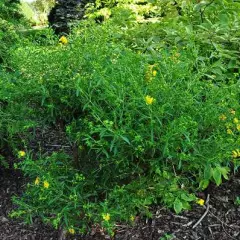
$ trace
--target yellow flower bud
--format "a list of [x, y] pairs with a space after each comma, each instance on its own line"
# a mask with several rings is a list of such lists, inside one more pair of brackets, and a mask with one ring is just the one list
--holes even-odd
[[227, 134], [232, 135], [233, 135], [233, 131], [231, 129], [227, 129]]
[[19, 151], [18, 154], [19, 157], [25, 157], [26, 154], [25, 151]]
[[238, 118], [234, 118], [233, 121], [236, 125], [239, 121]]
[[234, 109], [231, 109], [230, 112], [232, 115], [236, 115], [234, 114], [236, 113]]
[[133, 223], [135, 219], [135, 218], [132, 214], [130, 217], [130, 219]]
[[50, 185], [48, 181], [44, 181], [43, 185], [44, 187], [44, 188], [48, 189]]
[[223, 121], [224, 121], [228, 118], [223, 114], [219, 116], [219, 119]]
[[152, 75], [155, 77], [157, 75], [157, 71], [155, 70], [153, 70]]
[[40, 178], [38, 177], [36, 178], [34, 183], [36, 184], [34, 185], [39, 185], [40, 181]]
[[68, 231], [70, 234], [74, 235], [75, 234], [75, 230], [73, 228], [69, 228]]
[[237, 158], [238, 157], [238, 153], [236, 151], [232, 151], [232, 156], [233, 158]]

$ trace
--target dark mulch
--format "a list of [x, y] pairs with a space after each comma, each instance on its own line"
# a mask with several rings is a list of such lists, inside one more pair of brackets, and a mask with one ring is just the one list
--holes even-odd
[[31, 226], [28, 226], [22, 222], [14, 220], [9, 217], [9, 213], [11, 212], [14, 207], [11, 200], [12, 196], [21, 194], [23, 185], [23, 179], [19, 173], [15, 171], [4, 171], [0, 169], [0, 239], [3, 240], [53, 240], [57, 239], [57, 232], [50, 227], [45, 226], [40, 223], [36, 223]]
[[[181, 240], [240, 240], [240, 205], [236, 205], [234, 202], [237, 196], [240, 196], [240, 174], [233, 177], [229, 181], [224, 183], [219, 187], [214, 186], [209, 189], [209, 209], [206, 216], [197, 227], [193, 229], [194, 224], [201, 218], [206, 210], [206, 208], [198, 205], [194, 205], [192, 211], [186, 211], [182, 214], [178, 215], [166, 209], [157, 206], [152, 208], [153, 215], [153, 219], [137, 218], [134, 226], [128, 226], [123, 224], [119, 224], [116, 229], [115, 240], [170, 240], [168, 239]], [[59, 232], [49, 226], [45, 226], [37, 220], [30, 226], [25, 225], [22, 221], [10, 219], [9, 214], [14, 207], [11, 201], [11, 197], [15, 195], [20, 195], [23, 190], [24, 183], [24, 179], [19, 172], [12, 170], [7, 170], [0, 169], [0, 240], [59, 240]], [[45, 129], [45, 132], [42, 136], [42, 131], [37, 131], [37, 135], [34, 139], [40, 139], [31, 143], [33, 149], [39, 151], [38, 146], [42, 145], [44, 150], [43, 154], [47, 154], [60, 149], [69, 150], [71, 148], [63, 135], [57, 130], [54, 132], [53, 130], [49, 131]], [[86, 236], [66, 236], [70, 240], [98, 240], [111, 239], [107, 236], [101, 235], [102, 234], [93, 232]]]

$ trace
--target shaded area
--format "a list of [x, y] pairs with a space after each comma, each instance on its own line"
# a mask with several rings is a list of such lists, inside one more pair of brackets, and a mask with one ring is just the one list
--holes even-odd
[[17, 194], [21, 194], [23, 190], [22, 187], [24, 183], [23, 179], [19, 172], [11, 171], [4, 171], [0, 169], [0, 239], [3, 240], [53, 240], [57, 239], [57, 232], [55, 231], [49, 226], [45, 226], [41, 223], [36, 220], [32, 226], [28, 226], [22, 222], [10, 219], [8, 215], [14, 207], [11, 201], [11, 197]]
[[74, 21], [80, 20], [83, 18], [85, 10], [85, 5], [88, 3], [94, 2], [94, 0], [67, 0], [69, 1], [63, 0], [58, 0], [56, 4], [51, 10], [48, 16], [49, 26], [53, 28], [54, 32], [57, 34], [61, 34], [65, 33], [68, 34]]

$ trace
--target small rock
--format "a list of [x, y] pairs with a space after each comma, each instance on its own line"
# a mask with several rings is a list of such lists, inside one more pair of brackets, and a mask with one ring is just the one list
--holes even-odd
[[2, 216], [0, 218], [0, 222], [5, 223], [10, 221], [6, 218], [7, 217]]

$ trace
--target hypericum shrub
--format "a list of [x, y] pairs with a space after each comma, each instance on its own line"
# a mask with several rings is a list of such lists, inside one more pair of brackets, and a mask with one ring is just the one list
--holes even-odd
[[19, 38], [17, 31], [19, 25], [24, 22], [23, 16], [20, 12], [19, 5], [20, 1], [18, 0], [1, 0], [0, 5], [0, 38], [1, 42], [0, 49], [0, 64], [2, 64], [6, 65], [8, 62], [8, 54], [9, 48], [10, 48], [18, 42]]
[[162, 203], [175, 209], [177, 213], [184, 209], [190, 209], [190, 202], [197, 200], [194, 194], [198, 189], [205, 189], [211, 181], [220, 186], [223, 179], [227, 179], [231, 168], [239, 168], [239, 124], [240, 112], [238, 99], [239, 93], [239, 82], [236, 75], [231, 84], [207, 80], [204, 69], [212, 66], [209, 61], [204, 61], [204, 67], [196, 64], [197, 59], [196, 52], [202, 47], [190, 42], [188, 46], [164, 47], [151, 54], [139, 54], [117, 41], [116, 34], [126, 31], [110, 24], [100, 26], [89, 23], [83, 25], [63, 44], [46, 47], [23, 46], [16, 51], [14, 57], [14, 65], [21, 73], [20, 83], [25, 83], [22, 92], [40, 109], [47, 121], [58, 122], [63, 119], [68, 137], [76, 147], [74, 157], [71, 161], [67, 156], [54, 154], [50, 157], [32, 161], [29, 155], [18, 165], [33, 182], [28, 185], [24, 197], [15, 201], [20, 205], [13, 215], [26, 217], [30, 222], [34, 216], [39, 216], [46, 222], [50, 222], [56, 227], [63, 227], [71, 233], [80, 232], [87, 229], [87, 226], [97, 224], [113, 234], [114, 224], [118, 221], [134, 221], [136, 214], [142, 213], [150, 215], [148, 208], [151, 204]]
[[36, 124], [37, 119], [34, 108], [31, 104], [31, 100], [27, 98], [22, 94], [21, 89], [25, 87], [18, 82], [19, 74], [17, 73], [8, 73], [2, 69], [0, 71], [0, 159], [0, 165], [8, 166], [9, 164], [3, 156], [10, 156], [24, 146], [30, 136], [29, 128], [30, 129], [37, 125]]
[[18, 35], [17, 35], [13, 25], [7, 21], [1, 18], [0, 19], [0, 38], [1, 42], [0, 51], [0, 64], [6, 63], [8, 57], [8, 53], [9, 47], [15, 43], [18, 39]]

